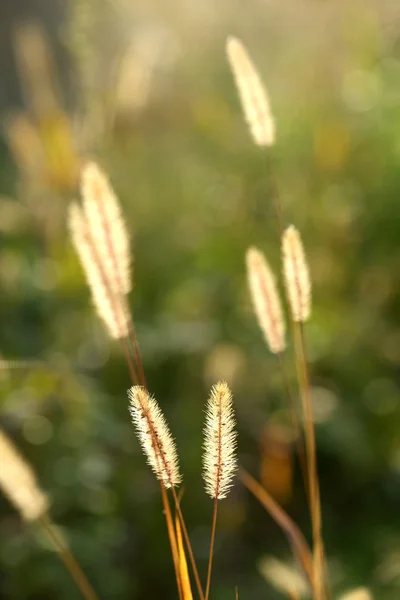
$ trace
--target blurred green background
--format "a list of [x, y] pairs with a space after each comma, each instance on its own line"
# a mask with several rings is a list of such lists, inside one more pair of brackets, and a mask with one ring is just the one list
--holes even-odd
[[[277, 142], [272, 153], [286, 221], [295, 223], [302, 232], [312, 271], [314, 308], [306, 333], [311, 367], [326, 548], [335, 596], [347, 588], [366, 584], [378, 600], [398, 600], [400, 590], [400, 6], [391, 0], [220, 1], [158, 0], [102, 0], [17, 2], [2, 0], [0, 12], [2, 26], [0, 188], [0, 424], [26, 456], [51, 499], [51, 512], [102, 599], [176, 598], [175, 583], [157, 482], [147, 467], [129, 421], [126, 390], [131, 383], [118, 345], [110, 341], [91, 307], [88, 290], [65, 227], [67, 203], [76, 196], [76, 155], [95, 157], [108, 172], [121, 201], [132, 236], [135, 288], [130, 297], [149, 388], [162, 405], [178, 444], [184, 480], [183, 507], [201, 573], [206, 572], [212, 505], [203, 490], [201, 472], [203, 408], [211, 384], [225, 377], [234, 391], [240, 440], [240, 462], [271, 486], [272, 491], [310, 538], [307, 508], [293, 449], [283, 434], [287, 403], [275, 359], [266, 348], [252, 312], [246, 284], [244, 253], [251, 243], [263, 249], [278, 273], [280, 266], [266, 156], [251, 145], [225, 55], [225, 38], [232, 33], [244, 40], [267, 85], [277, 123]], [[282, 598], [263, 577], [259, 564], [268, 554], [289, 563], [292, 559], [284, 535], [238, 482], [220, 507], [212, 598], [231, 599], [238, 584], [241, 599]], [[26, 527], [4, 497], [0, 498], [0, 598], [6, 600], [74, 600], [81, 597], [63, 568], [37, 531]]]

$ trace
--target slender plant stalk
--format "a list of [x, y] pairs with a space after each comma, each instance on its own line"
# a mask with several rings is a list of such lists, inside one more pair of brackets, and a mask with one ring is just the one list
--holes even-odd
[[312, 589], [314, 588], [312, 554], [303, 535], [298, 527], [289, 516], [277, 503], [270, 495], [265, 488], [244, 469], [240, 467], [239, 472], [239, 477], [243, 484], [256, 498], [264, 507], [283, 531], [287, 537], [294, 553], [303, 569]]
[[[322, 525], [320, 495], [316, 458], [315, 435], [312, 414], [309, 379], [305, 348], [303, 324], [291, 320], [295, 351], [295, 356], [304, 420], [307, 469], [305, 468], [303, 449], [298, 448], [304, 482], [307, 490], [312, 523], [314, 556], [313, 563], [313, 587], [315, 595], [315, 600], [324, 600], [324, 594], [323, 576], [324, 570], [324, 550], [322, 536]], [[277, 180], [272, 159], [268, 155], [268, 169], [275, 210], [278, 234], [282, 240], [283, 229], [282, 208]], [[293, 419], [297, 419], [297, 412], [292, 408]]]
[[174, 518], [175, 528], [178, 547], [179, 561], [179, 569], [182, 587], [182, 594], [184, 600], [193, 600], [193, 596], [191, 583], [189, 574], [188, 570], [188, 566], [186, 557], [186, 553], [182, 536], [182, 530], [179, 517], [177, 513], [175, 513]]
[[98, 597], [80, 566], [69, 548], [64, 543], [62, 539], [57, 532], [49, 517], [45, 513], [38, 520], [61, 560], [75, 582], [85, 600], [98, 600]]
[[141, 357], [140, 350], [138, 342], [135, 328], [133, 320], [133, 317], [130, 318], [129, 333], [129, 338], [135, 358], [138, 371], [139, 381], [142, 386], [147, 389], [147, 385], [144, 370], [143, 363]]
[[214, 500], [213, 518], [211, 536], [209, 556], [208, 570], [207, 575], [207, 582], [206, 587], [205, 600], [208, 600], [209, 596], [211, 580], [212, 568], [215, 539], [216, 528], [218, 509], [218, 496]]
[[315, 595], [315, 600], [323, 600], [325, 596], [324, 591], [324, 550], [322, 536], [322, 525], [320, 495], [317, 468], [315, 434], [312, 410], [309, 377], [305, 346], [303, 323], [294, 322], [293, 327], [295, 350], [295, 355], [302, 406], [304, 417], [305, 438], [307, 453], [307, 459], [309, 479], [309, 493], [312, 527], [314, 554], [314, 567], [313, 571]]
[[182, 530], [190, 561], [196, 585], [200, 600], [204, 600], [204, 594], [195, 559], [193, 551], [187, 529], [184, 519], [182, 511], [180, 507], [180, 501], [173, 486], [171, 489], [174, 499], [177, 512]]
[[[283, 352], [278, 355], [283, 383], [289, 402], [291, 409], [291, 414], [294, 430], [297, 440], [297, 451], [301, 469], [303, 481], [309, 503], [310, 503], [309, 492], [309, 474], [304, 449], [304, 444], [296, 405], [290, 387], [285, 358]], [[267, 166], [270, 185], [273, 201], [278, 236], [281, 241], [284, 229], [284, 223], [282, 205], [279, 187], [273, 160], [271, 154], [267, 152]]]
[[269, 152], [267, 154], [267, 167], [269, 179], [270, 188], [272, 196], [277, 228], [279, 239], [281, 239], [283, 232], [284, 228], [284, 224], [282, 206], [276, 174], [274, 165], [273, 160]]
[[287, 397], [289, 401], [293, 429], [296, 440], [296, 445], [305, 491], [309, 501], [309, 494], [308, 473], [306, 457], [303, 436], [296, 404], [290, 385], [284, 352], [282, 352], [277, 355], [281, 372], [282, 379]]
[[179, 567], [179, 556], [177, 543], [175, 531], [172, 518], [172, 515], [166, 490], [162, 482], [160, 482], [160, 487], [162, 500], [164, 508], [164, 511], [170, 543], [174, 566], [177, 583], [178, 591], [180, 600], [183, 600], [182, 582], [181, 581]]

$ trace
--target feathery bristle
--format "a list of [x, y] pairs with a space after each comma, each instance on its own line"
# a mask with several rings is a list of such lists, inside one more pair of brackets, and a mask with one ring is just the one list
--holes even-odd
[[108, 280], [93, 240], [90, 233], [86, 217], [83, 211], [76, 202], [70, 206], [69, 213], [69, 227], [72, 240], [86, 276], [92, 295], [93, 303], [98, 314], [105, 324], [111, 336], [117, 339], [128, 336], [129, 326], [129, 314], [125, 306], [125, 297], [115, 291]]
[[34, 474], [30, 466], [26, 463], [13, 444], [4, 433], [0, 429], [0, 487], [11, 502], [21, 514], [24, 519], [28, 521], [32, 521], [37, 519], [46, 513], [49, 504], [47, 496], [39, 488]]
[[275, 141], [275, 124], [270, 105], [268, 94], [252, 61], [244, 44], [238, 39], [234, 37], [228, 37], [226, 45], [226, 49], [228, 58], [234, 77], [245, 118], [248, 124], [254, 143], [259, 146], [269, 147], [273, 145]]
[[226, 382], [218, 382], [212, 389], [207, 403], [204, 433], [203, 475], [206, 491], [213, 499], [221, 499], [226, 497], [232, 485], [232, 480], [237, 469], [237, 459], [236, 455], [237, 443], [237, 433], [235, 429], [235, 421], [232, 403], [232, 394]]
[[164, 485], [167, 488], [178, 485], [181, 481], [181, 476], [179, 472], [179, 463], [175, 441], [172, 436], [160, 407], [154, 398], [150, 396], [146, 390], [140, 386], [133, 386], [128, 391], [130, 402], [129, 410], [143, 451], [146, 457], [148, 462], [156, 476]]
[[372, 600], [372, 595], [370, 591], [365, 587], [360, 587], [347, 592], [338, 599], [340, 600]]
[[119, 204], [106, 176], [94, 162], [89, 162], [83, 168], [81, 178], [81, 192], [83, 204], [83, 209], [91, 236], [96, 247], [102, 267], [113, 292], [126, 295], [131, 289], [130, 263], [131, 265], [129, 237]]
[[274, 275], [267, 261], [262, 253], [257, 249], [251, 246], [246, 253], [246, 258], [248, 281], [254, 308], [258, 321], [260, 327], [263, 332], [268, 345], [272, 353], [280, 353], [286, 348], [285, 333], [285, 325], [280, 298], [278, 292]]
[[282, 240], [283, 265], [286, 288], [293, 319], [296, 322], [305, 322], [310, 317], [311, 311], [311, 284], [308, 267], [303, 246], [299, 232], [294, 226], [290, 226], [285, 230]]

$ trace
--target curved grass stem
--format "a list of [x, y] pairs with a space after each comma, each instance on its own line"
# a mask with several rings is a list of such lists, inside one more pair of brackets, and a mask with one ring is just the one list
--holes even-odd
[[239, 472], [239, 477], [245, 487], [253, 494], [283, 531], [288, 539], [294, 554], [302, 568], [309, 582], [312, 590], [314, 586], [312, 555], [305, 539], [299, 528], [289, 516], [277, 503], [270, 495], [261, 484], [244, 469], [240, 467]]
[[39, 518], [39, 522], [46, 534], [59, 557], [72, 577], [85, 600], [98, 600], [98, 597], [83, 571], [69, 548], [68, 548], [55, 528], [48, 515], [44, 514]]

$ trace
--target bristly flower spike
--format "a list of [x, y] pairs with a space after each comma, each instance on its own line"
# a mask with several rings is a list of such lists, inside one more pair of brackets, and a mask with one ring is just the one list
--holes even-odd
[[128, 391], [128, 395], [130, 399], [130, 404], [129, 408], [133, 423], [143, 451], [149, 464], [156, 476], [163, 484], [167, 489], [179, 485], [182, 479], [179, 470], [179, 463], [175, 441], [172, 436], [160, 407], [154, 398], [152, 398], [144, 388], [140, 386], [133, 386]]
[[131, 287], [131, 279], [130, 268], [131, 262], [129, 236], [119, 203], [106, 175], [95, 162], [89, 162], [82, 168], [81, 181], [81, 193], [83, 204], [83, 208], [90, 231], [100, 257], [100, 259], [114, 292], [123, 295], [129, 294]]
[[95, 163], [89, 162], [82, 168], [81, 182], [82, 207], [77, 203], [72, 204], [69, 211], [69, 228], [73, 242], [86, 276], [92, 295], [94, 304], [99, 316], [104, 322], [111, 337], [119, 339], [128, 336], [131, 323], [126, 297], [131, 288], [129, 237], [119, 204], [106, 176]]
[[283, 266], [287, 295], [291, 310], [292, 317], [295, 322], [304, 322], [309, 319], [311, 312], [311, 284], [308, 266], [303, 246], [299, 232], [294, 226], [289, 226], [285, 231], [283, 235], [282, 242]]
[[47, 511], [49, 503], [46, 495], [39, 487], [37, 483], [36, 478], [31, 468], [22, 457], [9, 438], [0, 430], [0, 488], [10, 501], [20, 513], [23, 518], [28, 521], [33, 521], [38, 519], [44, 515]]
[[271, 352], [277, 354], [284, 351], [286, 346], [285, 333], [285, 323], [280, 299], [276, 284], [275, 277], [263, 253], [254, 247], [250, 247], [247, 251], [246, 256], [248, 283], [251, 294], [254, 309], [260, 327], [264, 335]]
[[86, 277], [92, 296], [94, 306], [99, 316], [103, 321], [111, 337], [118, 339], [126, 337], [129, 331], [129, 315], [125, 307], [125, 298], [112, 289], [103, 266], [100, 261], [100, 257], [91, 235], [87, 220], [83, 211], [78, 203], [74, 203], [69, 207], [68, 223], [71, 237]]
[[235, 429], [235, 420], [232, 402], [232, 394], [226, 382], [218, 382], [212, 389], [207, 403], [204, 433], [203, 476], [207, 494], [218, 500], [226, 497], [231, 487], [233, 478], [237, 469], [237, 433]]
[[273, 145], [275, 141], [275, 122], [272, 113], [268, 93], [263, 85], [258, 72], [252, 61], [244, 44], [238, 39], [234, 37], [228, 37], [226, 44], [226, 49], [228, 58], [234, 77], [245, 118], [254, 142], [258, 146], [265, 147], [269, 147]]

